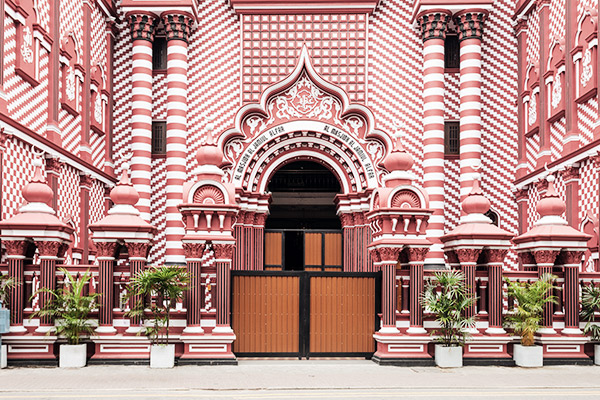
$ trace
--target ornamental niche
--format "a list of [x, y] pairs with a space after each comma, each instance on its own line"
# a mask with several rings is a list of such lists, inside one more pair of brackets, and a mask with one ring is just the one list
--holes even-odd
[[16, 14], [15, 26], [16, 24], [16, 50], [15, 73], [33, 86], [39, 85], [40, 60], [43, 53], [51, 51], [51, 45], [47, 39], [48, 35], [41, 24], [37, 2], [32, 0], [21, 0]]
[[391, 138], [383, 132], [375, 129], [373, 113], [365, 106], [350, 103], [347, 94], [340, 88], [326, 81], [317, 74], [311, 65], [306, 46], [302, 51], [298, 64], [288, 78], [266, 89], [259, 103], [246, 105], [238, 111], [235, 121], [235, 127], [223, 133], [220, 141], [226, 160], [224, 168], [226, 180], [249, 191], [260, 190], [259, 183], [271, 160], [284, 156], [282, 152], [290, 150], [305, 150], [339, 162], [339, 175], [347, 175], [351, 186], [348, 191], [361, 191], [368, 188], [380, 186], [382, 176], [387, 172], [378, 167], [391, 147]]
[[539, 85], [539, 80], [538, 67], [532, 64], [530, 64], [527, 70], [524, 86], [527, 90], [523, 95], [523, 105], [526, 124], [526, 136], [530, 137], [536, 134], [539, 130], [539, 112], [537, 104], [539, 104], [539, 94], [540, 90]]
[[574, 64], [575, 74], [577, 78], [575, 102], [580, 103], [585, 102], [596, 95], [597, 89], [597, 32], [596, 28], [597, 24], [597, 15], [595, 10], [586, 9], [579, 19], [575, 39], [575, 47], [572, 51]]
[[564, 43], [559, 42], [557, 39], [553, 39], [549, 49], [549, 55], [547, 63], [547, 70], [545, 82], [550, 104], [549, 121], [553, 122], [559, 119], [565, 115], [565, 85], [562, 83], [565, 82], [565, 68]]
[[106, 79], [103, 66], [99, 62], [91, 68], [90, 103], [90, 113], [91, 129], [99, 135], [104, 135], [106, 124], [106, 109], [108, 106], [108, 97], [109, 93], [106, 89]]
[[60, 56], [62, 88], [61, 89], [61, 107], [74, 116], [77, 116], [81, 110], [81, 94], [83, 82], [83, 73], [84, 69], [81, 63], [79, 48], [79, 41], [72, 31], [62, 39], [61, 44]]

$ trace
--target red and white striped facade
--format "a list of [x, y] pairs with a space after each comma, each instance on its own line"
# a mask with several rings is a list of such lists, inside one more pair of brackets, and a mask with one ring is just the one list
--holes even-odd
[[[46, 182], [55, 194], [49, 205], [73, 232], [50, 257], [41, 253], [42, 245], [24, 261], [26, 249], [3, 237], [0, 272], [21, 275], [28, 286], [56, 284], [48, 269], [62, 263], [82, 273], [90, 266], [95, 290], [106, 294], [98, 314], [97, 358], [136, 358], [134, 329], [141, 321], [122, 317], [127, 306], [119, 301], [129, 278], [147, 264], [187, 265], [195, 282], [185, 304], [178, 305], [173, 323], [185, 358], [218, 358], [221, 347], [231, 359], [230, 270], [262, 270], [264, 266], [264, 232], [271, 199], [266, 187], [276, 170], [293, 159], [312, 160], [327, 166], [338, 178], [342, 189], [334, 204], [342, 225], [344, 272], [383, 272], [382, 328], [378, 350], [384, 358], [413, 346], [387, 336], [409, 333], [415, 341], [433, 326], [418, 302], [428, 270], [458, 266], [464, 270], [473, 287], [484, 287], [490, 293], [488, 329], [490, 334], [502, 334], [502, 273], [515, 273], [531, 263], [538, 249], [523, 251], [518, 246], [481, 244], [479, 252], [448, 236], [465, 223], [462, 205], [481, 175], [481, 189], [504, 232], [517, 236], [532, 229], [540, 218], [535, 206], [547, 192], [546, 175], [556, 175], [556, 193], [566, 204], [565, 218], [571, 227], [593, 237], [582, 251], [583, 263], [565, 265], [564, 283], [575, 299], [581, 274], [600, 272], [598, 243], [600, 143], [597, 0], [505, 0], [457, 1], [417, 0], [328, 0], [307, 2], [274, 0], [166, 0], [158, 3], [141, 0], [4, 0], [0, 12], [0, 155], [1, 221], [17, 216], [23, 203], [22, 190], [35, 174], [31, 160], [43, 151]], [[373, 192], [400, 187], [420, 195], [422, 212], [403, 228], [406, 242], [401, 249], [373, 225]], [[127, 169], [139, 198], [135, 206], [141, 219], [156, 229], [117, 238], [118, 229], [99, 239], [93, 227], [102, 223], [113, 205], [109, 192]], [[385, 165], [396, 137], [413, 160], [410, 179]], [[460, 122], [460, 155], [445, 155], [445, 122]], [[460, 68], [445, 68], [445, 38], [457, 34], [460, 45]], [[166, 155], [152, 154], [152, 121], [166, 122]], [[153, 42], [163, 35], [166, 40], [166, 69], [153, 70]], [[49, 321], [27, 321], [22, 311], [14, 316], [15, 333], [31, 332]], [[406, 282], [410, 301], [406, 322], [392, 305]], [[214, 145], [224, 160], [201, 164], [195, 153]], [[577, 330], [576, 305], [564, 302], [569, 314], [556, 325]], [[195, 194], [206, 196], [227, 210], [203, 210]], [[51, 358], [52, 348], [40, 338], [39, 353]], [[299, 93], [310, 93], [311, 106], [302, 106]], [[486, 258], [486, 276], [477, 273], [477, 265]], [[217, 193], [201, 192], [207, 185], [218, 189]], [[398, 233], [400, 213], [390, 235]], [[34, 305], [22, 304], [26, 316]], [[507, 341], [498, 340], [505, 355]], [[215, 226], [223, 236], [213, 239]], [[495, 346], [482, 339], [478, 346]]]

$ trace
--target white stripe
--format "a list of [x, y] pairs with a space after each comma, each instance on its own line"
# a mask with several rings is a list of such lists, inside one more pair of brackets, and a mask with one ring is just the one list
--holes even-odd
[[135, 54], [143, 54], [147, 55], [152, 56], [152, 47], [150, 46], [138, 45], [134, 45], [132, 48], [132, 53]]
[[440, 54], [443, 59], [444, 51], [444, 46], [440, 45], [429, 44], [426, 42], [423, 48], [423, 54], [425, 55], [434, 54], [432, 53]]

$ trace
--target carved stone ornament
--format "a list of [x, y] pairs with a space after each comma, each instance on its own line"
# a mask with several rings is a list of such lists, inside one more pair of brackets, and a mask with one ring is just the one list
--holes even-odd
[[445, 39], [446, 36], [447, 26], [450, 21], [450, 15], [446, 13], [442, 12], [434, 12], [427, 14], [428, 13], [419, 16], [417, 21], [420, 27], [422, 35], [422, 39], [424, 42], [431, 39]]
[[557, 250], [539, 250], [533, 252], [533, 255], [538, 266], [541, 264], [553, 265], [557, 257], [560, 252]]
[[[498, 264], [503, 263], [505, 258], [508, 253], [508, 249], [488, 249], [487, 251], [486, 249], [486, 254], [487, 262], [493, 264]], [[526, 253], [529, 254], [531, 253]]]
[[97, 123], [102, 124], [103, 120], [103, 106], [101, 96], [97, 93], [96, 96], [94, 104], [94, 118]]
[[167, 40], [175, 40], [173, 39], [182, 40], [188, 42], [189, 37], [191, 32], [193, 21], [192, 17], [186, 14], [168, 14], [163, 16], [163, 23], [165, 28], [166, 36]]
[[69, 66], [66, 73], [65, 84], [66, 82], [65, 92], [69, 101], [73, 101], [75, 99], [76, 93], [76, 77], [74, 68], [71, 66]]
[[515, 195], [517, 201], [522, 200], [524, 200], [528, 198], [528, 190], [525, 188], [521, 189], [516, 190]]
[[421, 203], [419, 198], [417, 194], [409, 190], [403, 189], [394, 194], [391, 200], [391, 207], [394, 208], [408, 209], [409, 208], [421, 208]]
[[64, 163], [59, 160], [59, 158], [53, 157], [48, 157], [50, 158], [46, 158], [46, 171], [49, 172], [53, 173], [57, 175], [60, 175]]
[[446, 251], [445, 254], [447, 257], [448, 263], [451, 264], [458, 264], [459, 262], [458, 256], [454, 250], [450, 250], [452, 251]]
[[159, 20], [153, 16], [145, 14], [130, 14], [129, 17], [130, 27], [132, 36], [132, 40], [138, 40], [140, 39], [144, 40], [153, 41], [156, 28], [158, 24]]
[[373, 262], [377, 263], [381, 261], [381, 258], [379, 252], [377, 248], [374, 248], [370, 250], [370, 253], [373, 260]]
[[476, 263], [479, 256], [482, 250], [481, 248], [464, 248], [460, 249], [456, 249], [455, 251], [461, 264], [466, 263], [472, 264]]
[[36, 243], [38, 250], [40, 257], [57, 257], [60, 248], [62, 243], [54, 241], [41, 241]]
[[223, 259], [227, 260], [231, 260], [232, 256], [233, 256], [234, 246], [233, 244], [213, 244], [212, 247], [214, 251], [215, 257], [218, 260], [223, 260]]
[[215, 186], [211, 185], [206, 185], [202, 186], [195, 191], [193, 198], [193, 202], [196, 204], [207, 204], [211, 205], [218, 204], [225, 204], [225, 198], [222, 190]]
[[483, 33], [483, 26], [488, 14], [484, 12], [465, 12], [457, 17], [455, 20], [459, 36], [459, 41], [470, 39], [477, 39], [481, 40]]
[[97, 257], [112, 257], [114, 258], [116, 254], [117, 244], [116, 242], [94, 242], [97, 251], [96, 256]]
[[522, 264], [525, 265], [535, 265], [536, 263], [535, 259], [532, 253], [530, 252], [522, 252], [517, 254], [520, 259]]
[[57, 257], [60, 259], [64, 259], [68, 250], [70, 246], [69, 243], [62, 243], [59, 248], [58, 250]]
[[583, 87], [586, 87], [588, 83], [589, 83], [593, 76], [592, 56], [592, 52], [588, 44], [588, 46], [583, 55], [581, 63], [581, 69], [580, 82]]
[[82, 187], [91, 188], [92, 185], [94, 180], [92, 176], [90, 175], [84, 174], [80, 174], [80, 186]]
[[381, 262], [391, 263], [395, 264], [398, 262], [400, 251], [401, 253], [402, 248], [394, 247], [380, 247], [379, 249], [378, 247], [379, 253], [379, 255]]
[[528, 103], [528, 123], [529, 127], [534, 126], [537, 120], [537, 110], [536, 95], [532, 95]]
[[126, 242], [127, 251], [130, 258], [146, 258], [150, 244], [146, 242]]
[[1, 243], [3, 243], [6, 249], [7, 255], [11, 256], [24, 256], [27, 249], [28, 242], [25, 240], [5, 240]]
[[24, 26], [22, 32], [22, 42], [20, 50], [20, 53], [23, 61], [28, 64], [32, 64], [34, 60], [33, 45], [33, 34], [31, 28], [28, 26]]
[[565, 169], [562, 174], [563, 176], [563, 180], [566, 182], [579, 179], [580, 175], [580, 171], [578, 167], [570, 166]]
[[429, 250], [429, 248], [425, 247], [409, 247], [407, 251], [408, 255], [408, 258], [409, 262], [423, 262]]
[[352, 226], [353, 222], [353, 217], [351, 213], [342, 213], [340, 216], [342, 227], [347, 227]]
[[558, 107], [562, 99], [562, 93], [561, 74], [557, 73], [554, 78], [553, 84], [552, 87], [552, 95], [551, 104], [553, 109]]
[[560, 255], [562, 261], [563, 261], [564, 265], [580, 265], [582, 261], [582, 259], [584, 252], [582, 251], [563, 251]]
[[199, 259], [201, 258], [203, 254], [205, 249], [205, 245], [202, 243], [183, 243], [183, 247], [185, 256], [188, 259]]

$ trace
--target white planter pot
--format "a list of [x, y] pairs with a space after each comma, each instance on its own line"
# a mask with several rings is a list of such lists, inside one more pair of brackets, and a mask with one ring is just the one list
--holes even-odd
[[543, 367], [543, 347], [535, 345], [536, 346], [524, 346], [520, 344], [515, 344], [513, 347], [513, 358], [517, 366], [524, 367]]
[[7, 368], [7, 345], [2, 345], [0, 351], [0, 369]]
[[435, 362], [438, 367], [445, 368], [455, 368], [463, 366], [463, 351], [462, 347], [458, 346], [444, 346], [440, 344], [435, 344]]
[[86, 366], [87, 352], [87, 348], [86, 344], [82, 344], [78, 345], [60, 345], [59, 362], [59, 368], [80, 368]]
[[175, 344], [170, 344], [168, 345], [152, 345], [150, 353], [150, 368], [174, 368], [175, 348]]
[[596, 365], [600, 365], [600, 344], [595, 344], [594, 347], [594, 364]]

